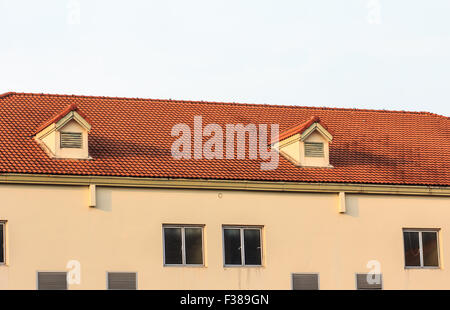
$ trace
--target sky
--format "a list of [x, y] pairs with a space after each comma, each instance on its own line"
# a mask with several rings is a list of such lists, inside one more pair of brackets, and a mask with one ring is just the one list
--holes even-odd
[[108, 96], [235, 102], [266, 104], [419, 111], [428, 111], [450, 117], [450, 0], [344, 0], [280, 0], [276, 1], [256, 0], [193, 0], [129, 1], [99, 0], [0, 0], [0, 94], [8, 91]]

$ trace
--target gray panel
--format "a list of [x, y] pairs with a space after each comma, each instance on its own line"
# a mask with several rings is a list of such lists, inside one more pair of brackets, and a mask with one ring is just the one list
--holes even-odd
[[38, 272], [38, 289], [41, 290], [66, 290], [67, 288], [67, 281], [66, 272]]
[[[367, 279], [367, 275], [369, 274], [356, 274], [356, 288], [359, 290], [381, 290], [382, 288], [382, 276], [383, 275], [379, 274], [379, 283], [368, 283]], [[370, 275], [371, 278], [376, 276], [374, 275]]]
[[292, 277], [292, 286], [293, 290], [318, 290], [319, 288], [319, 275], [317, 274], [293, 274]]
[[135, 290], [137, 289], [136, 280], [136, 273], [122, 272], [109, 272], [108, 275], [108, 289], [113, 290]]

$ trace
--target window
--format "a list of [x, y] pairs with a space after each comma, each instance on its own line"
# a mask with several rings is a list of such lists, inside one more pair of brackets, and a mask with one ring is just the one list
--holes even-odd
[[107, 275], [108, 290], [136, 290], [137, 288], [137, 280], [136, 273], [132, 272], [108, 272]]
[[74, 132], [61, 132], [60, 135], [60, 147], [63, 148], [82, 148], [82, 133]]
[[438, 230], [427, 230], [403, 230], [404, 243], [405, 263], [405, 267], [417, 267], [421, 268], [432, 267], [439, 267], [438, 233]]
[[315, 273], [308, 273], [300, 274], [296, 273], [298, 274], [292, 274], [292, 289], [295, 290], [318, 290], [319, 288], [319, 274]]
[[4, 264], [6, 260], [6, 254], [5, 247], [6, 249], [5, 234], [5, 223], [4, 221], [0, 221], [0, 264]]
[[357, 290], [381, 290], [382, 288], [382, 275], [380, 274], [369, 274], [365, 273], [363, 274], [356, 274], [356, 286]]
[[164, 245], [164, 265], [203, 265], [203, 227], [195, 226], [176, 226], [168, 225], [163, 227]]
[[261, 227], [223, 227], [224, 256], [225, 266], [231, 266], [235, 265], [240, 266], [260, 266], [262, 260], [261, 231]]
[[38, 272], [38, 290], [67, 290], [67, 273], [65, 272]]
[[324, 144], [319, 142], [304, 142], [305, 152], [305, 157], [324, 157]]

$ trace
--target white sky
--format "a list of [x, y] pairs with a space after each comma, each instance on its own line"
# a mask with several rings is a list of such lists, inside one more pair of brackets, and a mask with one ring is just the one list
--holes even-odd
[[446, 0], [327, 0], [280, 0], [276, 1], [254, 0], [204, 0], [119, 1], [85, 0], [0, 0], [0, 93], [9, 91], [91, 95], [221, 101], [311, 106], [348, 107], [378, 109], [427, 111], [450, 116], [450, 1]]

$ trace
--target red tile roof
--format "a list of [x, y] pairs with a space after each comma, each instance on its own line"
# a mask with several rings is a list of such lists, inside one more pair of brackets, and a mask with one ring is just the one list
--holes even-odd
[[[398, 184], [413, 184], [450, 186], [450, 122], [448, 117], [425, 112], [387, 111], [287, 106], [147, 99], [37, 94], [8, 93], [0, 96], [0, 173], [56, 174], [180, 178], [255, 180], [313, 182], [332, 182]], [[196, 115], [202, 115], [204, 127], [207, 123], [226, 124], [279, 124], [281, 132], [308, 121], [313, 116], [318, 116], [334, 136], [330, 148], [330, 161], [334, 168], [298, 168], [281, 156], [278, 169], [266, 171], [260, 169], [260, 160], [248, 159], [203, 159], [177, 160], [171, 157], [171, 144], [177, 138], [171, 136], [172, 125], [184, 122], [193, 128], [193, 120]], [[92, 160], [51, 159], [32, 138], [38, 128], [61, 113], [68, 105], [77, 106], [85, 113], [92, 127], [89, 137], [89, 150]]]

